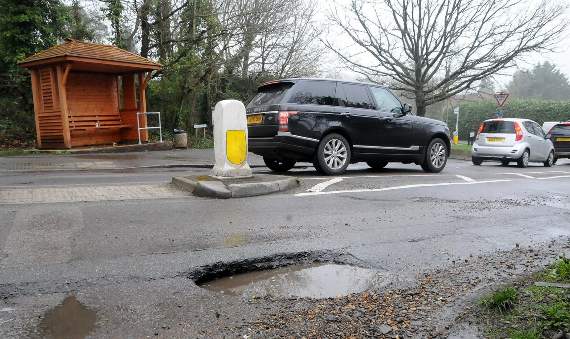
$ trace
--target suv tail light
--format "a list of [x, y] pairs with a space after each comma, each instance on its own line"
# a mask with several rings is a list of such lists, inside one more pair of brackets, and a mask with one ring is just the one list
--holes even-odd
[[515, 141], [521, 141], [523, 139], [523, 135], [521, 127], [519, 123], [518, 122], [514, 122], [514, 127], [516, 136]]
[[298, 112], [294, 111], [280, 111], [278, 117], [279, 127], [279, 131], [282, 132], [288, 132], [289, 130], [288, 124], [289, 120], [290, 117], [298, 114]]

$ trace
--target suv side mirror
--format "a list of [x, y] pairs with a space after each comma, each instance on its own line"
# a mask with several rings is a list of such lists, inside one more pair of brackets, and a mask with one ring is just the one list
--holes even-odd
[[412, 108], [409, 104], [405, 103], [403, 103], [402, 108], [402, 115], [406, 115], [411, 113], [412, 112]]

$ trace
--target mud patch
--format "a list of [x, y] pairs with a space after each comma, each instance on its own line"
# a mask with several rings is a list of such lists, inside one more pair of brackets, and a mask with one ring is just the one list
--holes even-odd
[[48, 311], [38, 327], [43, 338], [62, 339], [82, 339], [86, 337], [94, 330], [97, 318], [95, 311], [89, 309], [82, 304], [73, 296], [67, 296], [61, 304]]

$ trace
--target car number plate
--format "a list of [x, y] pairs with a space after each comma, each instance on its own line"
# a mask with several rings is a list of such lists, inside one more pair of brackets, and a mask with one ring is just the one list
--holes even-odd
[[247, 124], [250, 125], [259, 124], [262, 122], [263, 118], [261, 114], [256, 114], [254, 115], [248, 115], [247, 118]]
[[489, 142], [504, 142], [505, 140], [505, 138], [503, 137], [488, 137], [487, 140]]
[[556, 141], [559, 142], [570, 142], [570, 137], [560, 137], [556, 138]]

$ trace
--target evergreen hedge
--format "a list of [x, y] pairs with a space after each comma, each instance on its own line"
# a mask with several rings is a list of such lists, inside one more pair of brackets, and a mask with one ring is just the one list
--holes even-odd
[[[547, 121], [563, 121], [570, 120], [570, 101], [521, 100], [513, 99], [509, 99], [506, 105], [501, 109], [504, 114], [503, 118], [524, 118], [533, 120], [541, 125]], [[468, 138], [470, 131], [477, 131], [481, 122], [487, 119], [496, 117], [497, 106], [495, 101], [486, 100], [488, 101], [466, 102], [460, 104], [459, 131], [459, 138], [465, 140]], [[450, 112], [448, 124], [451, 131], [455, 131], [455, 116]]]

